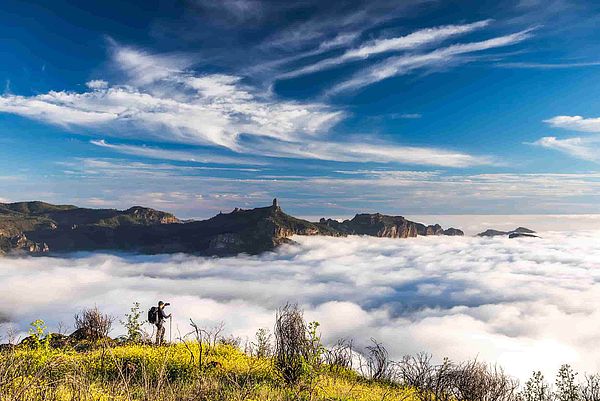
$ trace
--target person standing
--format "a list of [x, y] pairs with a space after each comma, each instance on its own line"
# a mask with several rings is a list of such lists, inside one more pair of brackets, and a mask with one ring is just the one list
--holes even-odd
[[158, 307], [156, 313], [155, 323], [157, 331], [155, 345], [162, 345], [164, 342], [165, 328], [164, 324], [166, 320], [171, 318], [171, 314], [166, 315], [164, 308], [170, 305], [170, 303], [165, 303], [162, 301], [158, 301]]

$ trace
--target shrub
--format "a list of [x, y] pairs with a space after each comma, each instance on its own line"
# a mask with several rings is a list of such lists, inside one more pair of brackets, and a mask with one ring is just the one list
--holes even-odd
[[581, 386], [581, 401], [600, 401], [600, 375], [596, 374], [594, 375], [585, 376], [585, 382]]
[[139, 342], [143, 339], [144, 335], [142, 328], [142, 323], [141, 319], [142, 313], [140, 309], [140, 304], [136, 301], [131, 308], [129, 313], [125, 315], [125, 320], [121, 320], [120, 322], [127, 330], [127, 341], [136, 343]]
[[303, 311], [296, 305], [288, 304], [278, 310], [276, 315], [274, 365], [284, 381], [289, 384], [298, 384], [304, 375], [315, 373], [321, 362], [321, 357], [324, 349], [321, 343], [318, 331], [319, 324], [316, 322], [307, 325], [303, 317]]
[[81, 313], [74, 315], [76, 332], [86, 339], [96, 341], [107, 337], [111, 330], [114, 319], [112, 316], [101, 313], [97, 306], [93, 308], [81, 310]]
[[255, 337], [255, 341], [250, 344], [250, 350], [252, 354], [258, 358], [266, 358], [272, 356], [272, 343], [271, 345], [272, 336], [267, 328], [260, 328], [256, 333]]
[[361, 373], [368, 378], [375, 380], [390, 381], [394, 379], [395, 373], [393, 367], [393, 363], [390, 361], [388, 352], [382, 343], [377, 342], [374, 338], [371, 339], [372, 345], [366, 347], [365, 361], [361, 361]]
[[46, 324], [43, 320], [38, 319], [30, 323], [30, 327], [28, 333], [31, 339], [31, 345], [35, 348], [39, 348], [46, 349], [49, 347], [51, 339], [51, 335], [48, 331]]
[[550, 401], [552, 397], [550, 386], [546, 383], [543, 374], [539, 371], [533, 373], [532, 377], [526, 382], [525, 387], [521, 393], [520, 398], [524, 401]]
[[580, 401], [580, 391], [579, 387], [576, 383], [576, 374], [569, 365], [562, 365], [559, 370], [557, 376], [555, 384], [556, 384], [556, 391], [555, 395], [556, 401]]
[[451, 394], [453, 400], [460, 401], [470, 401], [474, 400], [489, 401], [514, 401], [516, 397], [518, 382], [504, 374], [504, 372], [499, 367], [491, 367], [483, 363], [473, 360], [457, 366], [452, 369], [452, 379], [449, 393]]
[[234, 335], [233, 335], [226, 336], [228, 337], [223, 336], [218, 339], [218, 344], [232, 346], [230, 347], [238, 348], [239, 350], [242, 340], [241, 338]]
[[324, 354], [325, 362], [328, 366], [331, 371], [339, 372], [340, 371], [351, 369], [353, 365], [353, 357], [352, 342], [344, 339], [340, 339], [334, 346], [326, 350]]

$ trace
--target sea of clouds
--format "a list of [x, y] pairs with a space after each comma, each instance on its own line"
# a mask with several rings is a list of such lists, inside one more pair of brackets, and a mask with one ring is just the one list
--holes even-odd
[[[0, 317], [4, 331], [11, 326], [24, 336], [30, 321], [41, 318], [55, 331], [59, 325], [72, 326], [74, 312], [94, 305], [120, 318], [128, 311], [134, 301], [141, 302], [144, 311], [159, 300], [170, 301], [173, 314], [173, 338], [188, 332], [190, 318], [206, 328], [224, 322], [226, 332], [251, 339], [259, 327], [273, 328], [275, 309], [287, 302], [298, 302], [305, 310], [307, 319], [320, 321], [324, 341], [330, 344], [343, 337], [353, 339], [358, 348], [366, 346], [372, 337], [383, 342], [394, 358], [422, 351], [458, 360], [473, 358], [500, 364], [511, 374], [524, 379], [536, 368], [552, 374], [561, 363], [570, 363], [583, 372], [600, 372], [600, 231], [544, 232], [541, 238], [422, 237], [404, 240], [366, 237], [331, 238], [323, 237], [295, 237], [296, 244], [282, 247], [273, 253], [219, 259], [181, 255], [142, 256], [138, 255], [78, 254], [67, 257], [0, 258], [0, 291], [3, 301]], [[113, 335], [122, 334], [123, 328], [117, 323]]]

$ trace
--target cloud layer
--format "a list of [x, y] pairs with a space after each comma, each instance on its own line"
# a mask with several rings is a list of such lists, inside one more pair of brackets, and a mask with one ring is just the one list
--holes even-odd
[[341, 337], [354, 338], [360, 348], [373, 337], [385, 342], [394, 357], [425, 350], [436, 355], [462, 359], [478, 356], [482, 360], [500, 363], [511, 373], [522, 378], [536, 367], [551, 372], [561, 363], [569, 363], [584, 371], [599, 371], [600, 352], [594, 346], [600, 339], [596, 323], [600, 314], [595, 306], [600, 302], [598, 231], [571, 233], [547, 232], [542, 239], [421, 238], [402, 240], [353, 237], [341, 239], [297, 237], [299, 244], [281, 248], [278, 252], [255, 257], [216, 259], [180, 255], [166, 256], [115, 256], [99, 254], [77, 255], [70, 258], [44, 258], [0, 259], [0, 288], [5, 296], [5, 309], [22, 332], [34, 318], [45, 318], [55, 329], [59, 322], [71, 323], [73, 313], [83, 307], [96, 304], [108, 312], [121, 316], [135, 300], [147, 307], [160, 299], [170, 300], [175, 318], [174, 327], [185, 333], [189, 317], [208, 327], [224, 320], [228, 332], [250, 337], [258, 327], [272, 327], [275, 308], [288, 301], [298, 301], [306, 310], [307, 318], [321, 321], [325, 341], [330, 343]]

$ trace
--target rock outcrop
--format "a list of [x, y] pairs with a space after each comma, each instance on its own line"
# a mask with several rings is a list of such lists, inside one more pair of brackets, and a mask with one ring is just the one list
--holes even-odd
[[283, 212], [275, 199], [271, 206], [246, 210], [237, 208], [230, 213], [221, 213], [207, 220], [199, 221], [181, 221], [171, 214], [138, 206], [122, 211], [111, 209], [89, 209], [66, 205], [53, 205], [41, 202], [26, 202], [0, 205], [0, 253], [21, 252], [32, 254], [83, 251], [125, 251], [143, 253], [174, 253], [178, 252], [220, 256], [244, 253], [255, 254], [272, 250], [281, 244], [290, 242], [293, 235], [320, 235], [331, 236], [364, 235], [395, 238], [415, 237], [419, 235], [463, 235], [462, 231], [452, 228], [445, 230], [437, 224], [428, 226], [408, 220], [401, 216], [390, 216], [379, 214], [357, 214], [353, 219], [340, 222], [328, 218], [316, 223], [293, 217]]
[[34, 242], [28, 239], [22, 232], [13, 236], [4, 236], [0, 235], [0, 255], [10, 252], [15, 253], [21, 253], [36, 254], [48, 252], [49, 248], [47, 244]]
[[511, 231], [503, 231], [492, 229], [488, 229], [485, 231], [476, 235], [482, 237], [506, 236], [510, 238], [527, 237], [538, 237], [533, 230], [523, 227], [519, 227]]

